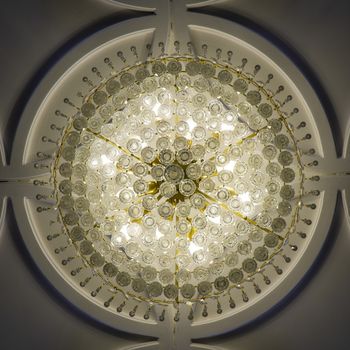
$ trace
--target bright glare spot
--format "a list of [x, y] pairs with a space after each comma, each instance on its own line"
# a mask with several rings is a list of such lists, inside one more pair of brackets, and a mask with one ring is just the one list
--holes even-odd
[[219, 215], [213, 218], [210, 218], [210, 221], [219, 225], [220, 223], [220, 216]]
[[158, 239], [162, 237], [163, 235], [159, 230], [157, 227], [156, 232], [156, 238]]
[[250, 201], [250, 196], [249, 192], [244, 192], [246, 193], [241, 194], [238, 196], [242, 202], [245, 202]]
[[189, 246], [189, 250], [191, 254], [192, 254], [200, 249], [202, 249], [194, 243], [192, 242], [190, 242]]
[[221, 130], [224, 131], [228, 130], [232, 130], [232, 126], [228, 124], [222, 124], [221, 126]]
[[131, 237], [129, 235], [127, 231], [127, 227], [128, 226], [124, 225], [120, 228], [120, 231], [123, 235], [127, 241], [130, 240]]
[[230, 162], [229, 160], [229, 162], [225, 164], [224, 169], [226, 170], [233, 171], [231, 170], [235, 167], [236, 161], [231, 160]]
[[189, 126], [189, 130], [192, 131], [195, 126], [197, 125], [192, 119], [188, 119], [187, 122]]
[[101, 161], [103, 165], [110, 164], [113, 162], [109, 159], [108, 158], [105, 154], [102, 154], [101, 157]]
[[159, 107], [162, 105], [158, 102], [156, 102], [152, 109], [152, 110], [158, 117], [158, 113]]

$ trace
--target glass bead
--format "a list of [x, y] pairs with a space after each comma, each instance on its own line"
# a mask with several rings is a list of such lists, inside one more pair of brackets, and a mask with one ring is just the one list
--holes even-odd
[[191, 76], [194, 76], [199, 74], [201, 69], [200, 63], [199, 63], [195, 61], [191, 61], [187, 63], [185, 69], [187, 74]]
[[206, 238], [205, 234], [198, 232], [192, 237], [192, 241], [197, 245], [201, 247], [203, 247], [205, 246], [207, 242], [207, 238]]
[[103, 105], [107, 103], [107, 97], [108, 99], [107, 93], [101, 90], [97, 90], [92, 96], [93, 102], [98, 106], [99, 106]]
[[286, 135], [282, 134], [277, 134], [274, 139], [274, 144], [275, 142], [276, 147], [280, 149], [287, 148], [289, 144], [289, 139]]
[[194, 180], [198, 180], [201, 176], [201, 168], [199, 164], [195, 163], [193, 164], [189, 164], [186, 169], [186, 174], [188, 178]]
[[272, 145], [268, 145], [263, 148], [262, 153], [265, 158], [266, 159], [270, 161], [274, 159], [276, 157], [277, 153], [277, 148]]
[[83, 212], [89, 210], [90, 204], [90, 203], [87, 199], [83, 197], [80, 197], [76, 199], [75, 204], [75, 209], [81, 212]]
[[108, 263], [103, 266], [103, 273], [108, 277], [115, 277], [118, 272], [118, 270], [116, 266], [115, 267], [112, 263]]
[[237, 241], [237, 236], [234, 234], [228, 234], [224, 239], [223, 244], [226, 248], [231, 249], [237, 246], [238, 240]]
[[266, 171], [268, 175], [272, 177], [276, 177], [280, 175], [281, 171], [281, 167], [278, 163], [272, 162], [266, 166]]
[[256, 228], [251, 228], [250, 232], [249, 233], [249, 239], [253, 242], [260, 242], [264, 236], [262, 231], [260, 229]]
[[203, 281], [199, 283], [197, 287], [198, 292], [201, 296], [205, 296], [209, 295], [212, 291], [212, 284], [210, 282], [206, 281]]
[[135, 78], [134, 75], [128, 72], [126, 72], [122, 74], [120, 78], [120, 82], [123, 87], [127, 87], [135, 82]]
[[207, 252], [203, 249], [199, 249], [194, 252], [193, 251], [192, 257], [193, 261], [197, 264], [202, 264], [206, 262], [208, 257], [208, 256]]
[[193, 156], [191, 150], [187, 149], [181, 149], [183, 150], [179, 150], [176, 155], [176, 158], [179, 163], [179, 164], [183, 165], [187, 165], [192, 162]]
[[160, 185], [159, 190], [160, 194], [164, 197], [169, 198], [173, 197], [177, 192], [176, 186], [173, 183], [165, 182]]
[[242, 241], [238, 243], [237, 250], [241, 255], [247, 255], [251, 252], [252, 248], [252, 246], [250, 242], [248, 241]]
[[89, 118], [95, 115], [96, 110], [95, 106], [91, 103], [87, 102], [89, 103], [84, 103], [81, 107], [81, 112], [85, 117]]
[[203, 267], [196, 267], [193, 272], [193, 274], [194, 278], [198, 281], [202, 281], [207, 279], [209, 275], [208, 269], [207, 269]]
[[91, 265], [98, 267], [100, 267], [104, 264], [105, 260], [101, 254], [97, 252], [91, 255], [90, 260]]
[[156, 142], [156, 146], [158, 150], [168, 149], [170, 146], [170, 142], [168, 137], [161, 137], [159, 138], [158, 138]]
[[120, 286], [124, 287], [128, 286], [131, 282], [131, 278], [129, 274], [130, 273], [124, 272], [119, 272], [116, 277], [116, 281]]
[[125, 247], [125, 253], [131, 258], [136, 258], [140, 253], [140, 248], [138, 244], [135, 242], [131, 241], [127, 243]]
[[171, 238], [167, 236], [162, 236], [164, 237], [159, 238], [158, 245], [162, 250], [166, 250], [171, 248], [173, 244]]
[[248, 85], [246, 81], [242, 79], [238, 79], [234, 81], [233, 86], [235, 90], [241, 93], [245, 93], [248, 88]]
[[181, 62], [174, 60], [172, 60], [168, 62], [167, 67], [167, 71], [171, 74], [175, 75], [181, 72], [182, 68], [182, 66]]
[[91, 130], [93, 132], [97, 133], [101, 131], [101, 128], [104, 122], [103, 119], [97, 116], [95, 117], [91, 117], [88, 122], [88, 126]]
[[83, 240], [85, 236], [85, 231], [79, 226], [75, 226], [69, 231], [69, 235], [73, 242], [75, 242]]
[[197, 123], [198, 124], [203, 124], [205, 123], [207, 119], [207, 115], [205, 111], [201, 109], [197, 109], [192, 112], [192, 117], [193, 121]]
[[106, 91], [111, 95], [117, 94], [120, 91], [121, 87], [120, 82], [113, 78], [108, 81], [107, 80], [106, 87]]
[[230, 84], [233, 79], [233, 77], [231, 73], [227, 70], [223, 70], [218, 73], [218, 81], [222, 84]]
[[205, 128], [200, 126], [196, 126], [192, 131], [192, 135], [194, 139], [194, 140], [199, 141], [204, 140], [206, 136], [206, 130]]
[[207, 224], [207, 220], [206, 220], [205, 216], [201, 215], [196, 215], [193, 219], [192, 223], [193, 227], [197, 228], [198, 229], [203, 229], [205, 228]]
[[255, 260], [250, 258], [246, 258], [242, 263], [242, 268], [246, 273], [251, 274], [255, 272], [257, 268], [257, 264]]
[[172, 205], [170, 203], [166, 202], [164, 203], [158, 207], [158, 212], [161, 217], [166, 218], [167, 218], [173, 215], [174, 209]]
[[59, 168], [59, 173], [64, 177], [70, 177], [72, 174], [72, 167], [70, 163], [62, 163]]
[[188, 284], [188, 283], [182, 286], [180, 290], [182, 296], [186, 299], [190, 299], [194, 296], [195, 292], [195, 288], [192, 284]]
[[87, 128], [88, 122], [87, 118], [81, 117], [76, 117], [73, 121], [73, 126], [76, 130], [80, 131], [86, 128]]
[[230, 252], [232, 253], [227, 254], [225, 258], [225, 264], [230, 267], [233, 267], [237, 265], [239, 258], [238, 254], [234, 252]]
[[281, 232], [285, 229], [286, 225], [286, 223], [284, 219], [279, 217], [274, 219], [273, 220], [271, 226], [272, 230], [279, 233], [280, 232]]
[[283, 182], [288, 183], [293, 182], [295, 178], [295, 173], [293, 169], [291, 168], [285, 168], [281, 170], [280, 176]]
[[206, 78], [202, 77], [198, 77], [200, 78], [195, 79], [193, 85], [196, 91], [200, 92], [204, 92], [209, 90], [210, 86], [209, 82]]
[[135, 76], [136, 80], [140, 82], [144, 80], [145, 79], [150, 76], [150, 72], [144, 67], [139, 68], [135, 73]]
[[247, 171], [248, 171], [248, 167], [247, 167], [246, 163], [245, 163], [241, 161], [237, 161], [234, 168], [234, 173], [238, 176], [242, 177], [242, 176], [246, 175]]
[[252, 105], [258, 105], [260, 103], [261, 99], [261, 94], [257, 91], [250, 90], [252, 91], [248, 91], [248, 93], [246, 95], [247, 102], [251, 104]]
[[280, 194], [281, 198], [285, 200], [289, 200], [293, 199], [295, 195], [295, 191], [292, 186], [288, 185], [283, 185], [280, 190]]
[[193, 195], [196, 189], [196, 186], [194, 182], [190, 179], [184, 179], [186, 180], [182, 180], [179, 185], [179, 192], [183, 195], [187, 197]]
[[182, 217], [188, 217], [190, 215], [191, 207], [186, 203], [182, 203], [184, 202], [177, 204], [176, 209], [177, 216]]
[[221, 257], [224, 251], [224, 247], [220, 244], [216, 243], [210, 243], [208, 246], [208, 251], [211, 257], [215, 259]]
[[215, 276], [219, 276], [222, 272], [224, 268], [224, 263], [222, 262], [213, 262], [209, 267], [209, 271], [211, 275]]
[[164, 287], [164, 294], [167, 299], [173, 299], [177, 298], [178, 294], [178, 290], [177, 288], [174, 284], [170, 284]]
[[184, 73], [179, 73], [178, 76], [176, 80], [176, 84], [179, 89], [185, 89], [190, 86], [191, 86], [191, 79], [189, 75]]
[[261, 103], [258, 108], [258, 112], [261, 116], [265, 118], [269, 118], [272, 115], [273, 111], [271, 106], [270, 105], [266, 103]]
[[250, 128], [254, 130], [258, 130], [264, 127], [265, 127], [266, 123], [264, 118], [263, 118], [259, 115], [254, 114], [248, 117], [248, 123]]
[[283, 201], [279, 203], [277, 207], [277, 212], [282, 216], [287, 216], [292, 212], [292, 208], [291, 204], [287, 201]]
[[80, 253], [83, 255], [90, 255], [92, 254], [94, 250], [91, 242], [86, 240], [80, 243]]
[[63, 148], [61, 155], [63, 159], [70, 162], [74, 160], [75, 156], [75, 148], [68, 146], [67, 146]]
[[59, 189], [61, 193], [66, 194], [70, 194], [72, 192], [73, 188], [73, 186], [70, 180], [64, 180], [59, 183]]
[[149, 93], [153, 92], [157, 89], [158, 85], [157, 79], [156, 79], [153, 77], [147, 77], [143, 80], [142, 84], [142, 88], [143, 88], [145, 92]]
[[230, 271], [228, 276], [230, 281], [235, 284], [239, 284], [243, 279], [244, 276], [243, 275], [242, 271], [236, 268]]
[[254, 257], [257, 261], [262, 262], [267, 260], [269, 256], [269, 253], [266, 247], [257, 247], [254, 251]]
[[273, 132], [276, 134], [280, 132], [282, 129], [282, 122], [278, 119], [272, 119], [270, 120], [269, 120], [268, 124]]
[[198, 108], [202, 108], [206, 107], [207, 103], [207, 99], [205, 95], [206, 94], [200, 93], [196, 93], [192, 98], [192, 103], [194, 107]]
[[147, 287], [147, 286], [146, 282], [141, 278], [136, 278], [132, 280], [132, 289], [137, 293], [141, 293], [145, 291]]
[[279, 236], [274, 233], [270, 233], [266, 235], [264, 239], [265, 245], [270, 248], [273, 248], [277, 246], [279, 242]]
[[202, 63], [201, 66], [200, 73], [204, 76], [202, 77], [208, 78], [212, 78], [215, 74], [216, 69], [215, 68], [213, 64], [209, 63]]
[[158, 60], [158, 61], [153, 62], [152, 67], [152, 73], [157, 75], [160, 76], [166, 72], [166, 66], [163, 62]]
[[153, 263], [155, 259], [155, 255], [153, 251], [151, 250], [145, 250], [147, 251], [143, 251], [142, 256], [142, 261], [146, 264], [151, 265]]
[[205, 154], [205, 147], [203, 145], [197, 144], [191, 147], [192, 154], [194, 158], [194, 159], [198, 160], [203, 158]]
[[278, 159], [279, 163], [283, 166], [289, 166], [293, 161], [293, 155], [288, 151], [283, 151], [279, 153]]

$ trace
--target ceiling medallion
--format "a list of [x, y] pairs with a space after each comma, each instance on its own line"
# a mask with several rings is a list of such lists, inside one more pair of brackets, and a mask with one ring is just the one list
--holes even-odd
[[[281, 300], [301, 279], [316, 257], [325, 239], [334, 208], [336, 193], [323, 177], [328, 171], [327, 160], [335, 159], [335, 152], [326, 118], [317, 97], [295, 66], [273, 46], [240, 25], [223, 21], [218, 25], [213, 17], [187, 13], [184, 5], [158, 1], [154, 7], [169, 14], [155, 21], [156, 30], [149, 28], [148, 17], [118, 24], [99, 32], [62, 60], [39, 86], [24, 113], [14, 146], [24, 151], [13, 154], [12, 165], [4, 173], [24, 240], [33, 257], [52, 284], [69, 300], [91, 316], [113, 327], [127, 331], [157, 337], [158, 341], [139, 345], [143, 348], [186, 349], [191, 341], [237, 328], [259, 316]], [[333, 161], [338, 167], [338, 172], [344, 171], [344, 165]], [[20, 131], [30, 130], [26, 138]], [[202, 6], [197, 2], [186, 7]]]

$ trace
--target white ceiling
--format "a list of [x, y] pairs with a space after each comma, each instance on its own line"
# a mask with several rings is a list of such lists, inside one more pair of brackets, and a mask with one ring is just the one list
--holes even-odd
[[[347, 298], [350, 293], [347, 268], [350, 264], [350, 235], [340, 200], [328, 243], [305, 284], [296, 291], [290, 300], [269, 316], [239, 332], [207, 340], [206, 343], [230, 349], [250, 350], [257, 349], [290, 349], [327, 348], [346, 349], [349, 340], [350, 308]], [[6, 349], [104, 349], [116, 349], [146, 340], [143, 338], [107, 330], [73, 310], [45, 284], [44, 279], [37, 272], [22, 244], [10, 211], [5, 224], [0, 233], [0, 273], [2, 277], [0, 307], [0, 347]], [[51, 64], [48, 60], [53, 54], [66, 51], [82, 31], [87, 34], [94, 31], [97, 23], [110, 23], [128, 16], [128, 12], [122, 12], [110, 2], [100, 0], [45, 0], [20, 1], [6, 3], [6, 10], [0, 13], [1, 52], [0, 59], [0, 71], [2, 79], [0, 90], [0, 129], [6, 144], [10, 145], [11, 133], [5, 128], [10, 117], [14, 121], [24, 100], [30, 93], [35, 81], [27, 85], [43, 64]], [[279, 40], [298, 53], [324, 87], [337, 115], [329, 117], [340, 150], [350, 118], [350, 90], [347, 85], [350, 74], [350, 43], [346, 36], [350, 31], [350, 3], [346, 1], [317, 0], [301, 1], [273, 0], [230, 0], [215, 5], [215, 14], [223, 15], [240, 20], [245, 17], [271, 32]]]

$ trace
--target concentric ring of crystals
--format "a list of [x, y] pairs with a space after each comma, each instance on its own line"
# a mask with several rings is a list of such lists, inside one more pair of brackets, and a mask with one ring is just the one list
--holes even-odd
[[195, 300], [222, 293], [242, 283], [264, 267], [284, 243], [295, 220], [302, 173], [292, 132], [263, 87], [238, 71], [203, 59], [185, 58], [163, 58], [130, 68], [102, 83], [86, 98], [80, 110], [67, 126], [54, 167], [58, 209], [68, 234], [82, 258], [111, 285], [141, 299], [165, 302]]

